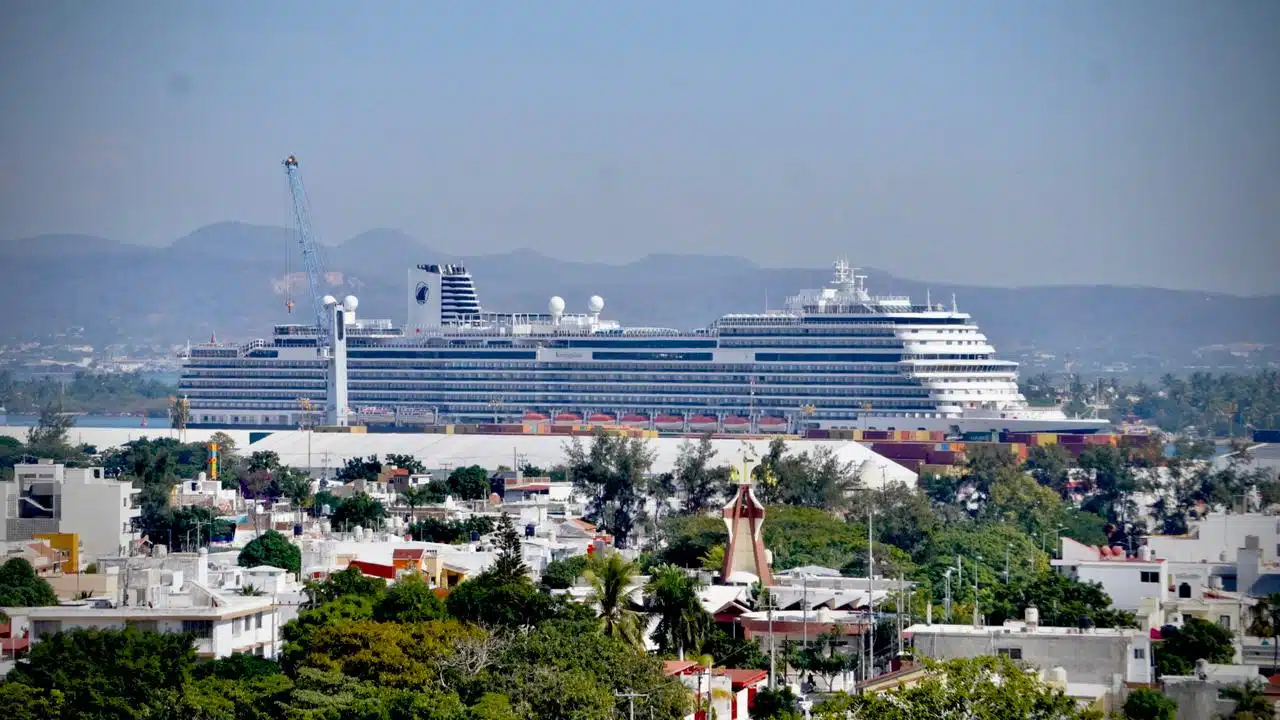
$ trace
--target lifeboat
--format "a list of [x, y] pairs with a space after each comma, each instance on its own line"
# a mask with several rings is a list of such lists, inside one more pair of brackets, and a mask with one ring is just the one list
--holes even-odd
[[705, 432], [706, 431], [715, 431], [719, 426], [719, 422], [717, 418], [713, 416], [703, 415], [697, 415], [690, 418], [689, 425], [692, 430]]
[[615, 415], [608, 413], [593, 413], [588, 416], [588, 423], [595, 425], [602, 425], [613, 424], [615, 421]]
[[644, 427], [648, 425], [650, 420], [648, 416], [640, 414], [633, 413], [624, 415], [620, 419], [621, 424], [632, 427]]
[[723, 429], [727, 432], [746, 432], [750, 430], [750, 421], [748, 418], [739, 416], [729, 416], [723, 419]]
[[684, 421], [683, 417], [675, 415], [660, 415], [655, 418], [654, 423], [657, 428], [661, 430], [678, 430], [682, 429], [684, 425]]
[[788, 423], [785, 418], [775, 417], [763, 417], [758, 422], [759, 431], [766, 433], [780, 433], [785, 432], [788, 428]]
[[566, 412], [555, 415], [553, 422], [558, 425], [562, 425], [577, 424], [581, 422], [582, 418], [578, 413]]
[[544, 422], [549, 419], [547, 414], [531, 411], [524, 413], [523, 418], [524, 422]]

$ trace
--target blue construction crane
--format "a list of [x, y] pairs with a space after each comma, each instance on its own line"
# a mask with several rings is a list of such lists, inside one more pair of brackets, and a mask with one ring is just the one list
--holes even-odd
[[[328, 326], [323, 302], [325, 273], [318, 252], [318, 248], [311, 222], [310, 204], [300, 175], [298, 162], [295, 156], [290, 155], [283, 162], [289, 184], [292, 202], [296, 235], [306, 272], [315, 316], [315, 322], [322, 337], [327, 337]], [[288, 297], [286, 305], [291, 313], [293, 305], [292, 298]], [[289, 282], [286, 276], [286, 289]]]

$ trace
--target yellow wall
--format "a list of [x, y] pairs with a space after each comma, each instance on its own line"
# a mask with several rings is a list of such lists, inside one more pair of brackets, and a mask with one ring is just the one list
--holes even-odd
[[79, 551], [80, 541], [77, 533], [33, 533], [33, 538], [39, 540], [47, 540], [51, 548], [69, 553], [67, 565], [63, 568], [63, 572], [79, 572], [80, 568], [79, 559]]

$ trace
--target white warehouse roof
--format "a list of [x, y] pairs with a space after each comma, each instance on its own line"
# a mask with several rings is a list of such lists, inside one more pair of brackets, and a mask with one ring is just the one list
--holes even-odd
[[[502, 465], [511, 467], [517, 454], [524, 462], [548, 469], [565, 461], [564, 447], [572, 438], [553, 435], [459, 435], [403, 433], [365, 434], [311, 433], [310, 442], [311, 468], [340, 468], [348, 458], [376, 454], [381, 458], [390, 453], [413, 455], [429, 468], [477, 465], [490, 469]], [[820, 446], [830, 447], [840, 459], [862, 469], [863, 483], [877, 488], [887, 482], [900, 482], [915, 488], [918, 475], [853, 441], [807, 440], [787, 440], [790, 453], [810, 451]], [[260, 440], [242, 451], [272, 450], [287, 464], [302, 467], [308, 466], [308, 434], [300, 431], [278, 431]], [[758, 457], [768, 451], [769, 439], [734, 439], [711, 440], [717, 453], [712, 463], [718, 465], [739, 461], [745, 444], [750, 444]], [[653, 472], [672, 472], [684, 438], [652, 438], [644, 440], [656, 452]], [[579, 438], [588, 449], [592, 438]]]

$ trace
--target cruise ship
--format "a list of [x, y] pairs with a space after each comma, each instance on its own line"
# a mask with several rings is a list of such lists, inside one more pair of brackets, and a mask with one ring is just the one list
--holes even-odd
[[[275, 326], [271, 339], [238, 344], [211, 343], [187, 347], [179, 389], [189, 402], [188, 427], [286, 429], [317, 422], [315, 409], [329, 407], [332, 421], [388, 430], [439, 423], [520, 423], [635, 426], [676, 433], [793, 433], [816, 428], [911, 429], [952, 431], [1095, 432], [1108, 426], [1103, 420], [1067, 418], [1060, 409], [1030, 407], [1016, 385], [1017, 363], [1001, 359], [971, 316], [952, 305], [913, 303], [909, 297], [871, 295], [860, 272], [840, 260], [828, 285], [788, 297], [782, 310], [727, 314], [704, 328], [689, 331], [656, 327], [629, 327], [603, 317], [604, 299], [595, 295], [585, 302], [586, 313], [567, 313], [564, 299], [552, 297], [545, 313], [495, 313], [483, 311], [472, 275], [462, 265], [424, 264], [408, 269], [406, 323], [357, 318], [357, 298], [325, 298], [326, 307], [338, 309], [334, 328], [295, 324]], [[344, 372], [335, 374], [336, 335], [342, 337]]]

